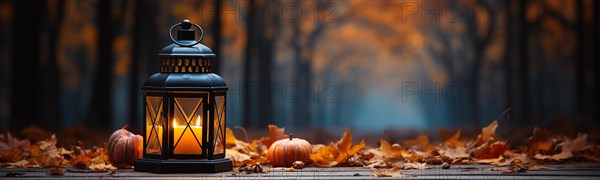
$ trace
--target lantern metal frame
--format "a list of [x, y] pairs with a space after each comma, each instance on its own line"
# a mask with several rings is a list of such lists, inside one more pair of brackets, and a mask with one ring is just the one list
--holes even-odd
[[[187, 20], [170, 27], [182, 26], [176, 42], [172, 37], [173, 44], [165, 47], [159, 54], [161, 58], [161, 71], [149, 77], [142, 86], [144, 103], [144, 121], [151, 124], [150, 129], [144, 128], [143, 158], [136, 160], [134, 168], [137, 171], [160, 173], [208, 173], [228, 171], [232, 171], [232, 161], [225, 157], [226, 97], [228, 88], [225, 82], [219, 75], [212, 73], [212, 64], [216, 56], [209, 48], [199, 43], [203, 35], [203, 28]], [[176, 143], [182, 139], [189, 131], [200, 145], [200, 152], [196, 154], [175, 154]], [[200, 99], [192, 110], [192, 115], [188, 118], [181, 105], [175, 100], [179, 98], [195, 98]], [[175, 138], [175, 128], [171, 125], [175, 118], [178, 111], [183, 119], [185, 127], [179, 136]], [[201, 113], [201, 131], [200, 140], [190, 124], [196, 113]], [[158, 143], [159, 154], [147, 152], [149, 145], [153, 139]], [[197, 42], [195, 38], [195, 31], [190, 29], [192, 25], [200, 29], [201, 35]], [[160, 103], [155, 110], [149, 98], [160, 98]], [[221, 146], [222, 152], [214, 152], [217, 145]], [[217, 98], [222, 98], [218, 103]], [[157, 130], [160, 126], [161, 131]]]

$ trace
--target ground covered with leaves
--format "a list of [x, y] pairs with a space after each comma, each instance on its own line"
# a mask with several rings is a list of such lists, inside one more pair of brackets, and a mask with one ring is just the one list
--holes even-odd
[[[587, 134], [581, 133], [571, 137], [557, 135], [546, 129], [534, 128], [529, 138], [525, 140], [523, 144], [511, 146], [506, 140], [496, 134], [496, 130], [499, 125], [496, 120], [487, 126], [482, 128], [480, 134], [473, 138], [462, 138], [460, 129], [451, 136], [440, 143], [431, 143], [427, 134], [422, 134], [414, 139], [409, 139], [396, 143], [391, 143], [383, 138], [374, 146], [367, 146], [364, 140], [355, 142], [350, 131], [346, 129], [339, 140], [326, 144], [312, 144], [311, 162], [303, 162], [302, 166], [327, 167], [337, 167], [358, 166], [372, 169], [373, 176], [399, 176], [401, 170], [412, 169], [428, 169], [432, 164], [445, 169], [458, 164], [488, 164], [498, 166], [495, 170], [511, 173], [525, 172], [529, 169], [541, 169], [547, 164], [582, 162], [600, 162], [600, 145], [590, 142]], [[35, 143], [27, 139], [19, 139], [14, 137], [9, 133], [0, 134], [0, 167], [5, 168], [53, 168], [49, 174], [59, 175], [64, 174], [63, 170], [75, 172], [104, 172], [117, 170], [111, 164], [107, 155], [106, 142], [86, 148], [81, 144], [71, 145], [67, 147], [57, 147], [57, 137], [53, 134], [46, 139], [39, 140]], [[268, 165], [267, 153], [268, 147], [277, 140], [288, 138], [285, 129], [269, 124], [269, 133], [258, 139], [244, 141], [237, 138], [231, 129], [227, 128], [226, 143], [226, 156], [233, 160], [235, 173], [245, 172], [266, 173], [260, 166]], [[292, 172], [293, 167], [289, 167]]]

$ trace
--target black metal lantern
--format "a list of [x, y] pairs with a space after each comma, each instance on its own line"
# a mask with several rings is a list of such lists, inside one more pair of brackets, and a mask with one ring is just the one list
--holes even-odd
[[[141, 88], [144, 92], [145, 130], [143, 157], [135, 162], [135, 171], [141, 171], [163, 173], [190, 172], [219, 172], [232, 170], [232, 161], [225, 157], [225, 116], [226, 92], [228, 88], [224, 80], [218, 75], [213, 73], [213, 62], [216, 56], [210, 49], [200, 43], [204, 33], [201, 27], [187, 20], [172, 26], [169, 32], [173, 43], [163, 48], [159, 54], [161, 65], [160, 72], [149, 77]], [[178, 40], [174, 40], [171, 33], [178, 26], [182, 27], [178, 32]], [[200, 38], [196, 41], [194, 26], [200, 31]]]

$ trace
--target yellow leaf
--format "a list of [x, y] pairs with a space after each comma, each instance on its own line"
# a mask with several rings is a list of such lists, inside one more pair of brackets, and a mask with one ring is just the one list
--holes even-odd
[[235, 145], [238, 140], [235, 136], [233, 132], [230, 128], [226, 128], [226, 145], [228, 146]]

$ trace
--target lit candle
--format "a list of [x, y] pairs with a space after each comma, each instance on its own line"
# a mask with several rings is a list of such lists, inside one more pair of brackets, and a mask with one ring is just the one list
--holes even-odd
[[[195, 125], [190, 125], [190, 128], [185, 131], [185, 135], [184, 133], [185, 125], [178, 126], [175, 118], [173, 121], [174, 141], [176, 144], [181, 135], [181, 138], [175, 148], [174, 151], [175, 154], [201, 154], [201, 150], [200, 146], [198, 142], [202, 143], [202, 131], [201, 118], [199, 115]], [[194, 133], [190, 132], [191, 129]], [[197, 137], [198, 143], [196, 140]], [[195, 139], [194, 134], [196, 137]]]

